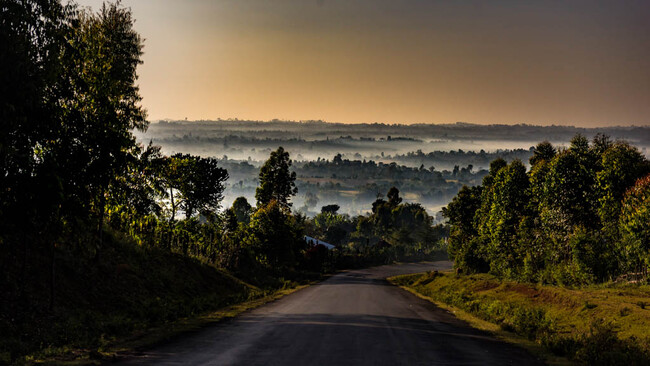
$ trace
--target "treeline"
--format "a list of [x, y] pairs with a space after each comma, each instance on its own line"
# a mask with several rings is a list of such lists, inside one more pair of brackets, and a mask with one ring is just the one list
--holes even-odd
[[390, 124], [378, 123], [335, 123], [319, 121], [277, 121], [216, 120], [218, 121], [180, 121], [156, 123], [152, 125], [154, 135], [169, 137], [173, 134], [181, 137], [191, 131], [195, 136], [199, 130], [202, 136], [219, 137], [237, 134], [241, 137], [268, 136], [276, 138], [299, 138], [307, 140], [334, 138], [341, 136], [350, 136], [354, 138], [373, 138], [377, 140], [390, 136], [394, 139], [401, 137], [420, 139], [480, 141], [484, 140], [503, 141], [537, 141], [541, 140], [558, 141], [567, 141], [576, 134], [593, 135], [600, 133], [637, 142], [645, 147], [650, 139], [650, 128], [644, 126], [628, 127], [616, 127], [584, 128], [572, 126], [540, 126], [525, 124], [511, 125], [501, 124], [483, 125], [459, 122], [452, 124], [413, 124], [407, 125], [395, 123]]
[[548, 142], [539, 143], [532, 153], [529, 172], [521, 161], [516, 160], [508, 164], [502, 159], [494, 160], [481, 186], [464, 187], [443, 212], [450, 222], [449, 252], [457, 268], [469, 272], [489, 272], [502, 277], [526, 281], [566, 284], [580, 284], [613, 280], [622, 275], [633, 273], [640, 277], [645, 277], [650, 259], [650, 163], [638, 149], [623, 141], [612, 142], [606, 135], [597, 135], [591, 142], [581, 135], [575, 135], [567, 149], [557, 149]]
[[403, 203], [398, 188], [392, 187], [387, 193], [385, 197], [381, 193], [372, 204], [371, 214], [352, 217], [346, 214], [338, 214], [339, 206], [333, 205], [323, 206], [320, 213], [311, 220], [307, 229], [310, 234], [343, 249], [343, 253], [351, 254], [363, 253], [365, 257], [373, 257], [381, 263], [388, 263], [394, 260], [415, 259], [423, 259], [444, 248], [444, 239], [447, 235], [446, 227], [442, 225], [433, 225], [433, 219], [419, 203]]
[[518, 159], [526, 162], [532, 154], [532, 149], [520, 149], [499, 149], [495, 151], [487, 152], [482, 149], [478, 152], [474, 151], [455, 150], [443, 151], [433, 151], [426, 154], [421, 150], [404, 154], [395, 154], [387, 158], [403, 164], [433, 166], [437, 165], [441, 167], [460, 165], [472, 165], [476, 167], [487, 167], [491, 161], [501, 158], [507, 161]]

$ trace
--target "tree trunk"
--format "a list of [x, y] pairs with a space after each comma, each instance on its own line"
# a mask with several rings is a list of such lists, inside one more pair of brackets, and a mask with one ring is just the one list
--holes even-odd
[[106, 202], [105, 193], [105, 189], [102, 187], [100, 191], [99, 211], [98, 234], [99, 239], [98, 240], [98, 244], [96, 249], [95, 260], [98, 263], [100, 259], [100, 254], [102, 250], [103, 246], [103, 228], [105, 208]]
[[176, 208], [174, 200], [173, 188], [170, 187], [170, 196], [172, 212], [171, 211], [170, 223], [171, 223], [175, 220]]
[[171, 202], [172, 210], [171, 216], [169, 222], [169, 240], [168, 247], [169, 245], [169, 249], [171, 252], [173, 248], [174, 234], [173, 224], [175, 219], [176, 207], [174, 200], [174, 196], [173, 189], [174, 188], [170, 187], [170, 198]]
[[51, 278], [50, 279], [50, 290], [49, 309], [50, 313], [54, 311], [55, 301], [55, 248], [55, 240], [51, 240], [51, 251], [50, 274]]

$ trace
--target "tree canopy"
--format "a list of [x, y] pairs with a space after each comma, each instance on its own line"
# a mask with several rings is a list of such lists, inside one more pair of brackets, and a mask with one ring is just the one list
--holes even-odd
[[569, 284], [601, 281], [618, 276], [625, 271], [637, 268], [645, 259], [638, 253], [647, 253], [644, 242], [650, 223], [644, 215], [646, 202], [644, 177], [650, 172], [650, 163], [636, 148], [624, 142], [611, 142], [607, 136], [597, 135], [591, 143], [584, 136], [576, 135], [571, 141], [569, 148], [557, 150], [548, 141], [538, 144], [531, 159], [531, 169], [527, 172], [523, 164], [516, 160], [509, 164], [496, 160], [490, 165], [490, 172], [479, 187], [463, 188], [443, 211], [450, 224], [449, 252], [458, 267], [470, 272], [488, 272], [508, 278]]
[[284, 209], [289, 209], [292, 205], [290, 201], [291, 197], [297, 193], [297, 189], [295, 185], [296, 173], [289, 170], [292, 164], [289, 153], [279, 146], [276, 151], [272, 152], [269, 158], [263, 165], [260, 170], [259, 179], [259, 185], [255, 194], [258, 208], [267, 204], [274, 200]]

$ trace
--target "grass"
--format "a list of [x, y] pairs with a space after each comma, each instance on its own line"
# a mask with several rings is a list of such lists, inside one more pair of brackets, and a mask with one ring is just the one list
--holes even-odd
[[293, 287], [278, 290], [268, 295], [259, 298], [225, 307], [221, 309], [196, 316], [181, 319], [162, 325], [140, 330], [126, 337], [115, 339], [99, 349], [77, 349], [66, 347], [59, 349], [52, 349], [39, 355], [41, 357], [32, 357], [29, 363], [67, 365], [99, 365], [109, 360], [114, 361], [122, 358], [126, 358], [138, 351], [173, 339], [234, 317], [244, 312], [255, 308], [309, 286], [307, 283]]
[[[160, 250], [143, 248], [118, 233], [108, 232], [100, 259], [59, 250], [56, 257], [55, 308], [49, 311], [50, 279], [48, 257], [31, 256], [24, 277], [29, 281], [21, 281], [19, 276], [7, 278], [9, 285], [0, 303], [0, 364], [23, 364], [46, 363], [90, 364], [113, 358], [125, 353], [233, 316], [243, 311], [275, 299], [308, 284], [309, 279], [296, 277], [292, 280], [274, 279], [273, 284], [263, 288], [254, 286], [235, 277], [227, 272], [190, 258]], [[20, 273], [10, 269], [7, 274]]]
[[473, 318], [474, 325], [493, 332], [510, 341], [522, 345], [536, 353], [546, 353], [548, 363], [562, 364], [565, 357], [579, 363], [595, 365], [623, 364], [630, 365], [650, 364], [650, 305], [650, 286], [628, 285], [602, 285], [576, 289], [503, 281], [487, 274], [469, 275], [456, 275], [452, 273], [431, 272], [420, 274], [391, 277], [392, 282], [439, 304], [443, 304], [467, 319]]

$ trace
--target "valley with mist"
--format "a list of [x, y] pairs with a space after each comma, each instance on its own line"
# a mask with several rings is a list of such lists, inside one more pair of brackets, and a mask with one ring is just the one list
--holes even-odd
[[259, 168], [271, 152], [281, 146], [291, 154], [299, 192], [293, 199], [293, 209], [312, 216], [318, 213], [322, 205], [339, 204], [342, 212], [353, 216], [369, 213], [372, 202], [380, 195], [384, 195], [393, 186], [399, 188], [407, 202], [421, 203], [438, 223], [443, 219], [439, 212], [464, 185], [474, 186], [481, 183], [491, 161], [501, 157], [509, 162], [517, 158], [527, 164], [536, 143], [545, 140], [559, 147], [567, 147], [571, 138], [578, 133], [591, 138], [601, 133], [615, 140], [626, 140], [638, 147], [646, 156], [650, 151], [650, 127], [638, 126], [594, 128], [581, 128], [572, 126], [498, 125], [482, 125], [460, 122], [452, 124], [349, 124], [318, 121], [254, 121], [234, 119], [211, 121], [181, 121], [163, 120], [151, 123], [146, 132], [134, 132], [140, 142], [160, 145], [164, 154], [186, 153], [215, 158], [229, 173], [229, 179], [225, 183], [224, 206], [228, 207], [237, 197], [242, 196], [253, 202], [258, 180]]

